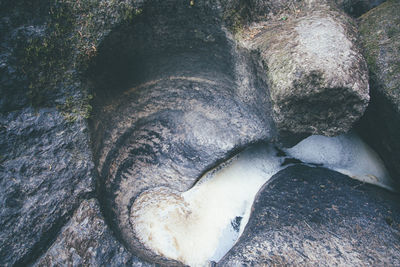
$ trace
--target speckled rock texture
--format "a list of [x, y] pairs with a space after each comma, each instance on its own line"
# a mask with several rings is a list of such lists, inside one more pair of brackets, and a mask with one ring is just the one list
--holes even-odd
[[69, 219], [82, 200], [93, 195], [95, 190], [94, 167], [90, 148], [88, 126], [85, 118], [88, 114], [88, 92], [81, 75], [87, 66], [93, 51], [114, 25], [120, 24], [131, 15], [135, 14], [134, 5], [130, 4], [130, 9], [122, 8], [128, 6], [128, 1], [114, 2], [71, 1], [0, 1], [0, 95], [0, 203], [0, 266], [23, 266], [33, 262], [49, 247], [61, 228]]
[[236, 244], [216, 266], [358, 266], [362, 265], [379, 266], [396, 266], [400, 264], [400, 249], [398, 240], [400, 236], [400, 195], [357, 181], [338, 173], [326, 169], [303, 166], [292, 166], [276, 174], [260, 190], [253, 205], [250, 219], [242, 235]]
[[368, 72], [366, 63], [358, 48], [357, 33], [353, 20], [326, 1], [306, 1], [304, 5], [293, 10], [291, 14], [282, 16], [280, 20], [262, 22], [254, 24], [237, 35], [240, 44], [244, 47], [257, 51], [263, 64], [273, 106], [273, 117], [279, 131], [284, 132], [318, 134], [331, 136], [347, 132], [352, 126], [363, 114], [368, 104], [369, 98]]
[[[303, 1], [242, 1], [236, 0], [206, 1], [172, 0], [76, 1], [68, 0], [40, 1], [0, 0], [0, 206], [0, 266], [115, 265], [146, 265], [151, 262], [172, 266], [182, 264], [156, 255], [144, 248], [136, 238], [129, 223], [130, 208], [137, 194], [160, 184], [181, 192], [191, 187], [203, 173], [251, 144], [258, 142], [281, 142], [285, 139], [299, 141], [299, 137], [312, 133], [334, 134], [346, 130], [363, 110], [366, 101], [363, 62], [359, 56], [351, 20], [329, 4], [314, 7]], [[303, 71], [287, 72], [288, 80], [272, 80], [269, 49], [285, 54], [293, 43], [301, 61], [288, 58]], [[286, 91], [274, 90], [290, 79], [296, 81], [298, 101], [290, 102], [294, 109], [284, 110]], [[268, 36], [268, 31], [275, 31], [276, 37], [291, 36], [287, 46], [266, 48], [264, 42], [254, 42], [260, 36]], [[316, 36], [322, 38], [323, 49], [314, 56], [315, 45], [311, 40]], [[360, 0], [341, 2], [349, 14]], [[375, 232], [381, 232], [391, 245], [392, 236], [386, 235], [387, 228], [377, 228]], [[255, 22], [264, 27], [259, 32], [244, 24]], [[398, 222], [395, 214], [387, 219], [393, 226]], [[340, 36], [343, 43], [331, 38], [333, 34]], [[282, 121], [283, 113], [294, 117]], [[326, 90], [334, 85], [341, 91]], [[333, 104], [325, 105], [326, 99], [333, 100]], [[315, 95], [314, 85], [321, 90]], [[346, 75], [334, 80], [339, 73]], [[323, 52], [334, 55], [334, 60]], [[259, 245], [252, 242], [253, 250]], [[309, 112], [308, 108], [322, 113]]]
[[84, 200], [76, 211], [71, 219], [62, 229], [60, 234], [57, 239], [49, 249], [38, 261], [34, 266], [102, 266], [106, 265], [111, 266], [154, 266], [150, 264], [144, 263], [133, 256], [117, 241], [105, 221], [100, 211], [98, 201], [94, 199]]
[[82, 121], [69, 125], [55, 108], [41, 109], [36, 111], [30, 108], [0, 116], [0, 143], [2, 159], [1, 163], [0, 188], [0, 201], [2, 205], [0, 212], [0, 266], [17, 263], [21, 264], [29, 260], [27, 255], [37, 253], [40, 248], [48, 243], [56, 232], [65, 222], [84, 197], [94, 189], [94, 184], [92, 172], [94, 166], [90, 159], [91, 155], [88, 144], [87, 128]]
[[400, 7], [400, 1], [388, 1], [367, 13], [360, 18], [360, 32], [363, 45], [370, 72], [371, 98], [371, 103], [361, 123], [360, 132], [371, 144], [384, 160], [386, 165], [392, 173], [392, 176], [400, 182], [400, 96], [400, 15], [398, 11]]

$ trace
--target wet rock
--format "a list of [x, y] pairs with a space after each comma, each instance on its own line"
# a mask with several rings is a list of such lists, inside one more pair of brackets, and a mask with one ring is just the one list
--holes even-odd
[[351, 19], [326, 3], [319, 1], [299, 8], [277, 20], [261, 22], [243, 30], [237, 37], [242, 46], [258, 52], [263, 63], [273, 105], [274, 120], [279, 131], [300, 134], [300, 133], [319, 134], [330, 136], [346, 132], [352, 127], [353, 123], [361, 117], [369, 101], [368, 76], [366, 64], [358, 48], [356, 30]]
[[90, 160], [91, 156], [88, 144], [88, 134], [86, 126], [82, 121], [71, 124], [67, 123], [56, 109], [42, 109], [37, 111], [29, 108], [17, 112], [13, 112], [0, 116], [0, 152], [1, 156], [0, 199], [2, 206], [0, 210], [0, 265], [25, 264], [44, 247], [53, 237], [56, 232], [64, 223], [78, 205], [81, 199], [94, 189], [92, 176], [93, 164]]
[[[96, 164], [101, 177], [99, 185], [105, 198], [106, 216], [112, 218], [113, 227], [119, 230], [118, 235], [128, 246], [131, 251], [147, 260], [170, 265], [179, 263], [166, 260], [145, 248], [138, 239], [132, 227], [130, 212], [132, 204], [141, 192], [151, 188], [162, 186], [181, 192], [189, 189], [202, 174], [249, 144], [265, 140], [271, 140], [276, 137], [271, 116], [271, 108], [265, 86], [252, 75], [243, 75], [243, 73], [252, 72], [251, 55], [235, 50], [234, 44], [224, 30], [218, 12], [207, 4], [196, 3], [194, 7], [177, 2], [161, 1], [156, 5], [144, 5], [141, 19], [128, 30], [113, 34], [114, 38], [119, 36], [127, 39], [113, 40], [99, 52], [99, 62], [113, 62], [112, 58], [126, 58], [124, 65], [133, 71], [119, 77], [116, 82], [126, 81], [127, 85], [115, 89], [111, 78], [97, 88], [97, 100], [92, 128]], [[104, 64], [102, 68], [98, 68], [98, 77], [103, 77], [119, 66], [115, 63]], [[113, 48], [112, 43], [126, 43], [125, 50], [118, 46]], [[134, 36], [143, 36], [140, 40]]]
[[400, 134], [400, 28], [400, 17], [399, 13], [400, 3], [397, 1], [388, 1], [362, 16], [360, 22], [360, 31], [365, 54], [370, 72], [371, 98], [371, 103], [361, 123], [359, 130], [360, 133], [382, 157], [389, 170], [392, 172], [392, 176], [400, 182], [400, 142], [399, 138]]
[[291, 265], [323, 266], [342, 265], [351, 266], [356, 265], [400, 265], [400, 253], [398, 242], [400, 235], [400, 199], [399, 195], [371, 185], [361, 183], [341, 174], [326, 169], [301, 166], [293, 166], [281, 171], [265, 184], [258, 194], [252, 208], [252, 214], [242, 235], [236, 244], [217, 265], [222, 266], [228, 266]]
[[115, 238], [106, 223], [101, 213], [98, 201], [94, 199], [84, 200], [74, 214], [70, 221], [64, 226], [56, 240], [49, 249], [33, 266], [101, 266], [105, 264], [113, 266], [153, 266], [139, 260], [128, 252]]

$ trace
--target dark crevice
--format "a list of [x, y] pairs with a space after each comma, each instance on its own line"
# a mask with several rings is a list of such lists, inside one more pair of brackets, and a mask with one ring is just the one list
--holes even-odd
[[95, 192], [89, 192], [82, 195], [77, 202], [72, 206], [74, 207], [52, 225], [40, 238], [38, 242], [32, 247], [31, 251], [15, 262], [13, 266], [17, 267], [18, 266], [30, 266], [34, 265], [53, 244], [61, 233], [64, 226], [68, 224], [73, 215], [79, 207], [83, 200], [86, 200], [97, 197], [96, 196]]

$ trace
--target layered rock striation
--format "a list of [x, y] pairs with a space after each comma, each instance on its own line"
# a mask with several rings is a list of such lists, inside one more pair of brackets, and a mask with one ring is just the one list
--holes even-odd
[[[104, 58], [130, 54], [129, 68], [140, 72], [128, 73], [124, 79], [132, 79], [128, 88], [121, 87], [119, 96], [109, 96], [113, 89], [99, 84], [92, 129], [96, 164], [100, 175], [99, 190], [104, 193], [101, 203], [116, 229], [120, 238], [132, 252], [147, 260], [170, 265], [179, 264], [152, 252], [142, 244], [135, 233], [131, 216], [131, 206], [139, 194], [149, 189], [164, 186], [176, 192], [183, 192], [193, 186], [201, 175], [216, 165], [220, 161], [228, 158], [249, 144], [262, 141], [271, 140], [276, 137], [273, 122], [269, 115], [271, 110], [265, 84], [255, 79], [255, 75], [245, 75], [252, 72], [254, 67], [250, 56], [237, 50], [222, 27], [222, 22], [218, 17], [218, 11], [205, 4], [192, 7], [188, 5], [175, 5], [167, 0], [157, 5], [144, 6], [142, 16], [130, 29], [126, 40], [134, 39], [125, 51], [110, 49], [110, 54], [104, 54]], [[109, 71], [105, 69], [99, 69], [96, 75], [101, 76]], [[169, 15], [173, 12], [177, 15], [172, 19]], [[247, 82], [243, 81], [242, 76], [246, 76]]]
[[[169, 265], [182, 265], [148, 250], [135, 235], [130, 218], [132, 204], [141, 192], [157, 186], [164, 186], [181, 193], [194, 185], [204, 173], [251, 144], [259, 142], [295, 143], [308, 134], [334, 135], [347, 131], [363, 113], [368, 101], [368, 89], [366, 65], [359, 51], [355, 24], [333, 2], [273, 1], [238, 1], [234, 0], [208, 1], [165, 0], [151, 1], [58, 1], [4, 1], [0, 2], [0, 91], [0, 201], [4, 204], [0, 210], [0, 266], [77, 264], [104, 265], [147, 265], [146, 261]], [[375, 66], [366, 55], [373, 81], [380, 85], [371, 95], [378, 114], [397, 114], [392, 110], [397, 98], [384, 86], [396, 87], [396, 71], [391, 71], [395, 65], [390, 59], [396, 50], [389, 43], [397, 37], [394, 27], [381, 37], [378, 50], [373, 46], [369, 51], [381, 51]], [[384, 198], [366, 196], [362, 184], [339, 184], [325, 203], [331, 204], [341, 186], [352, 194], [354, 187], [363, 189], [345, 199], [360, 204], [371, 201], [370, 219], [359, 213], [356, 217], [368, 222], [392, 245], [398, 224], [397, 211], [389, 208], [392, 196], [387, 193], [376, 193]], [[390, 126], [382, 127], [383, 137], [372, 140], [391, 140], [396, 148], [397, 124], [383, 119], [387, 115], [376, 115], [376, 121]], [[362, 28], [372, 20], [372, 25], [379, 25], [376, 12], [398, 5], [396, 1], [390, 1], [379, 9], [373, 10], [361, 19]], [[397, 170], [396, 154], [386, 143], [380, 152], [393, 170]], [[385, 252], [378, 248], [376, 255], [397, 262], [397, 254], [390, 249]], [[255, 249], [263, 244], [249, 235], [240, 243]], [[359, 1], [336, 1], [350, 13]], [[368, 261], [363, 251], [360, 257], [373, 264], [386, 264], [385, 260]], [[382, 215], [393, 231], [391, 236], [387, 227], [380, 224]], [[272, 257], [254, 259], [254, 263], [274, 261]], [[301, 258], [281, 258], [285, 262], [299, 262]], [[367, 10], [374, 5], [373, 1], [362, 1]], [[345, 213], [353, 214], [349, 207], [340, 202]], [[231, 263], [233, 252], [220, 263]], [[363, 33], [363, 42], [368, 49], [368, 35]], [[337, 262], [354, 263], [343, 256]], [[368, 123], [374, 122], [374, 116], [367, 115]], [[251, 228], [246, 233], [253, 231], [255, 237], [259, 228]], [[337, 228], [324, 220], [324, 226]], [[367, 244], [360, 235], [360, 246]], [[346, 233], [357, 229], [344, 227]], [[277, 252], [282, 248], [274, 243]], [[329, 177], [339, 175], [328, 172]], [[383, 213], [372, 212], [376, 208]], [[390, 209], [394, 215], [386, 215]]]

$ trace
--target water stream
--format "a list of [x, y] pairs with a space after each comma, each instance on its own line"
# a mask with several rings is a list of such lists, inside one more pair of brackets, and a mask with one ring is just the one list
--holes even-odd
[[131, 210], [131, 222], [138, 237], [145, 246], [160, 255], [180, 261], [191, 266], [204, 266], [210, 261], [219, 261], [237, 241], [248, 221], [255, 196], [263, 184], [279, 171], [288, 166], [286, 163], [301, 161], [312, 166], [322, 166], [340, 172], [358, 180], [380, 186], [392, 190], [392, 181], [380, 158], [354, 133], [350, 133], [336, 137], [312, 136], [304, 140], [292, 148], [283, 151], [276, 149], [272, 144], [258, 144], [247, 149], [204, 175], [196, 185], [184, 193], [175, 192], [165, 187], [154, 188], [143, 193], [136, 199]]

